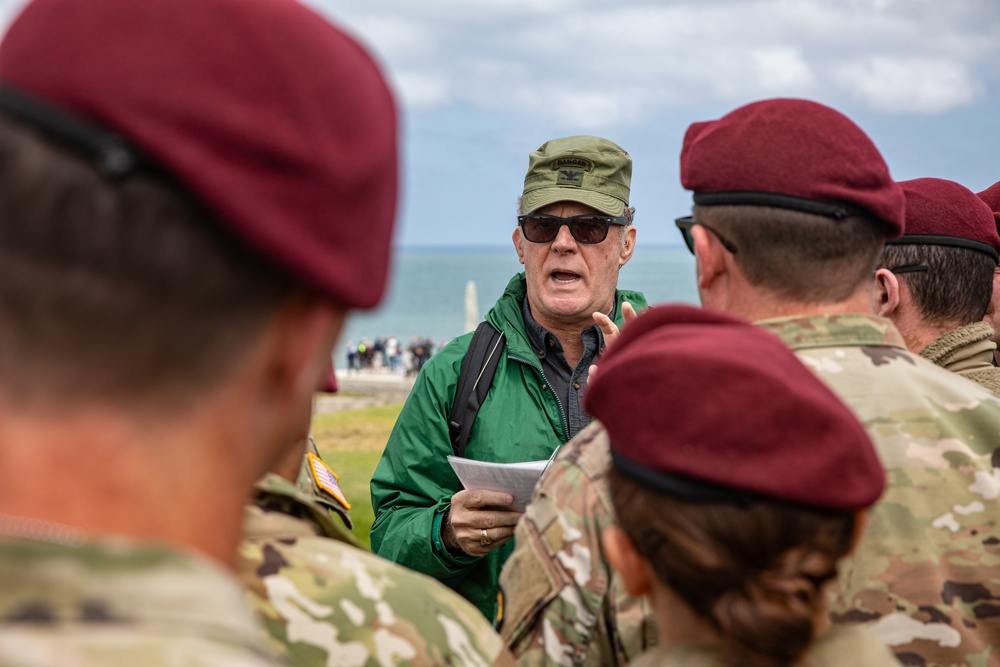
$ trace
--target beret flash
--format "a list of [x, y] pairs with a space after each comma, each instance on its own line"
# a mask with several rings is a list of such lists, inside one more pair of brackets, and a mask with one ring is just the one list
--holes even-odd
[[906, 232], [903, 236], [887, 242], [894, 244], [936, 245], [962, 247], [985, 253], [997, 261], [1000, 256], [1000, 241], [993, 213], [988, 205], [978, 196], [960, 184], [947, 180], [935, 178], [920, 178], [899, 182], [905, 196], [906, 208]]
[[684, 187], [693, 191], [695, 205], [753, 205], [785, 208], [839, 219], [852, 215], [860, 215], [885, 222], [887, 238], [899, 236], [903, 230], [903, 194], [891, 177], [884, 159], [868, 136], [847, 117], [833, 109], [811, 101], [794, 99], [774, 99], [756, 102], [739, 108], [717, 120], [692, 124], [686, 132], [680, 158], [681, 180]]
[[[16, 100], [2, 109], [59, 141], [61, 131], [79, 121], [107, 129], [148, 157], [202, 201], [229, 231], [278, 265], [345, 307], [371, 307], [380, 299], [386, 279], [397, 192], [396, 116], [393, 99], [375, 63], [358, 43], [295, 0], [199, 0], [180, 6], [172, 0], [33, 0], [13, 23], [0, 46], [0, 83], [14, 91]], [[55, 121], [46, 105], [69, 116]], [[31, 100], [43, 103], [39, 113]]]
[[619, 340], [609, 349], [586, 393], [586, 410], [602, 421], [610, 437], [613, 465], [636, 482], [691, 500], [749, 503], [760, 497], [820, 508], [854, 510], [872, 505], [884, 489], [885, 475], [867, 433], [850, 410], [771, 332], [727, 315], [681, 305], [650, 308], [624, 329]]

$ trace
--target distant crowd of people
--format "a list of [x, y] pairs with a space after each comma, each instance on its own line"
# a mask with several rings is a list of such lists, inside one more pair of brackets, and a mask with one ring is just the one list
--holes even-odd
[[348, 372], [382, 372], [399, 373], [407, 376], [416, 375], [437, 349], [437, 345], [432, 338], [415, 336], [411, 337], [409, 345], [404, 348], [395, 336], [378, 336], [374, 340], [364, 337], [357, 345], [351, 340], [347, 341], [346, 359]]

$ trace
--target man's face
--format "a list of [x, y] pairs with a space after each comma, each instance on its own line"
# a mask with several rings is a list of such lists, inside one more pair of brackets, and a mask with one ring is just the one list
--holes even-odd
[[[630, 225], [624, 229], [624, 240], [620, 226], [612, 225], [605, 240], [597, 244], [581, 244], [574, 239], [568, 227], [563, 225], [554, 240], [547, 243], [536, 243], [525, 240], [520, 229], [515, 229], [512, 238], [520, 260], [525, 266], [528, 297], [532, 315], [538, 323], [550, 331], [577, 327], [581, 330], [593, 325], [592, 312], [609, 313], [612, 307], [619, 267], [628, 261], [634, 249], [635, 229]], [[536, 211], [543, 214], [565, 217], [599, 212], [592, 208], [575, 202], [557, 202]]]

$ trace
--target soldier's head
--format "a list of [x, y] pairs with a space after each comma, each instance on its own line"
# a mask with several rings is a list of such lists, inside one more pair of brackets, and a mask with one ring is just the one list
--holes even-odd
[[276, 376], [296, 366], [307, 399], [328, 366], [329, 352], [347, 309], [374, 306], [384, 289], [397, 186], [395, 111], [391, 96], [375, 64], [355, 41], [294, 0], [200, 0], [181, 9], [170, 0], [33, 0], [12, 26], [0, 47], [0, 397], [23, 406], [108, 404], [154, 410], [187, 409], [203, 395], [287, 343], [292, 351], [271, 366]]
[[913, 352], [919, 352], [928, 343], [944, 333], [982, 319], [990, 304], [994, 273], [1000, 253], [1000, 241], [992, 212], [986, 204], [971, 191], [955, 182], [934, 178], [922, 178], [900, 182], [906, 201], [906, 234], [887, 243], [875, 276], [875, 309], [878, 314], [892, 319]]
[[603, 535], [606, 554], [632, 595], [651, 595], [664, 638], [672, 626], [691, 628], [690, 642], [721, 640], [731, 664], [791, 664], [802, 653], [825, 618], [822, 587], [836, 575], [837, 561], [850, 550], [862, 510], [877, 500], [885, 485], [884, 473], [868, 435], [851, 411], [770, 332], [727, 315], [686, 306], [653, 307], [625, 328], [616, 344], [610, 348], [588, 390], [585, 406], [606, 428], [611, 450], [610, 492], [618, 524]]
[[828, 304], [844, 302], [868, 286], [884, 240], [903, 233], [903, 197], [878, 150], [860, 128], [837, 111], [812, 101], [789, 99], [775, 99], [753, 103], [737, 109], [718, 120], [693, 124], [687, 131], [681, 154], [681, 177], [684, 187], [693, 191], [693, 215], [676, 221], [688, 246], [697, 257], [699, 290], [704, 304], [732, 310], [732, 294], [723, 293], [733, 283], [718, 279], [733, 277], [777, 303]]
[[627, 152], [609, 140], [591, 136], [572, 136], [547, 142], [529, 155], [529, 165], [519, 203], [518, 227], [513, 231], [512, 240], [520, 261], [525, 267], [528, 300], [533, 317], [545, 328], [588, 327], [593, 324], [591, 317], [595, 311], [608, 312], [612, 309], [619, 269], [628, 262], [633, 253], [636, 233], [632, 223], [634, 209], [629, 206], [632, 161]]

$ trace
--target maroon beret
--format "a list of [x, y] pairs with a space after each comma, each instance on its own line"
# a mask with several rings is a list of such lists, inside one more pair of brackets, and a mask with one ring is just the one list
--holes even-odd
[[977, 194], [990, 208], [993, 211], [995, 220], [998, 226], [1000, 226], [1000, 181], [985, 190]]
[[791, 209], [839, 219], [851, 215], [873, 217], [887, 224], [887, 238], [898, 236], [903, 232], [903, 194], [891, 177], [884, 159], [868, 136], [847, 117], [833, 109], [811, 101], [795, 99], [773, 99], [753, 103], [736, 109], [718, 120], [692, 124], [687, 130], [681, 153], [681, 178], [684, 188], [694, 191], [694, 202], [699, 205], [757, 205]]
[[969, 248], [987, 254], [996, 261], [1000, 256], [1000, 241], [993, 213], [988, 205], [974, 193], [956, 182], [935, 178], [921, 178], [899, 182], [905, 196], [906, 208], [906, 233], [901, 237], [888, 242], [892, 244], [940, 245]]
[[377, 66], [358, 43], [295, 0], [199, 0], [179, 6], [174, 0], [33, 0], [10, 28], [0, 47], [0, 83], [86, 121], [118, 132], [201, 199], [230, 231], [276, 263], [343, 306], [368, 308], [379, 302], [386, 280], [397, 193], [397, 133], [394, 102]]
[[601, 361], [585, 396], [586, 409], [607, 428], [615, 467], [641, 484], [688, 499], [747, 503], [760, 496], [820, 508], [856, 510], [869, 506], [879, 497], [885, 485], [885, 474], [866, 431], [851, 412], [777, 337], [761, 328], [727, 315], [680, 304], [650, 308], [628, 325]]

